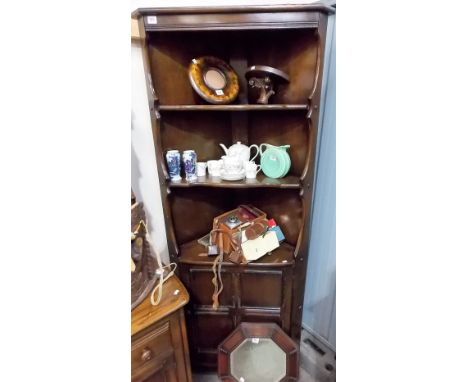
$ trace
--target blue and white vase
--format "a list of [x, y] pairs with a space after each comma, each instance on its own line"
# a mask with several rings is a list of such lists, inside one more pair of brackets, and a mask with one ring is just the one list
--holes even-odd
[[183, 152], [183, 156], [184, 169], [187, 182], [188, 181], [192, 181], [197, 180], [196, 169], [197, 160], [197, 156], [194, 150], [187, 150]]
[[169, 174], [171, 181], [180, 181], [181, 179], [180, 173], [181, 167], [181, 161], [180, 154], [178, 150], [169, 150], [166, 154], [167, 167], [168, 167]]

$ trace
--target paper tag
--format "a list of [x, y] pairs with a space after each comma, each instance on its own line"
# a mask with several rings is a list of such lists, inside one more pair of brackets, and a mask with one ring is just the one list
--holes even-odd
[[215, 91], [216, 95], [224, 95], [224, 93], [222, 89], [216, 89]]
[[147, 24], [157, 24], [157, 16], [147, 16]]
[[258, 259], [269, 252], [279, 247], [279, 243], [275, 232], [269, 231], [263, 236], [261, 236], [256, 239], [247, 241], [241, 244], [244, 256], [247, 261], [253, 261]]
[[259, 338], [252, 338], [252, 343], [257, 344], [259, 343]]
[[245, 234], [245, 230], [241, 231], [241, 243], [243, 243], [247, 241], [247, 238]]

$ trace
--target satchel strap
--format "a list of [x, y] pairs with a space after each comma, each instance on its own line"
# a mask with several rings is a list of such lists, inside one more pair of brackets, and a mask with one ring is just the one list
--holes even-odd
[[224, 247], [224, 243], [222, 235], [228, 235], [230, 247], [231, 245], [234, 251], [239, 251], [240, 248], [232, 237], [231, 233], [217, 228], [210, 231], [210, 243], [213, 243], [213, 235], [217, 233], [217, 243], [219, 250], [219, 255], [215, 259], [212, 267], [213, 275], [212, 282], [214, 286], [214, 291], [212, 296], [213, 304], [212, 306], [214, 310], [217, 310], [219, 306], [219, 296], [223, 290], [223, 284], [221, 275], [221, 271], [223, 259]]

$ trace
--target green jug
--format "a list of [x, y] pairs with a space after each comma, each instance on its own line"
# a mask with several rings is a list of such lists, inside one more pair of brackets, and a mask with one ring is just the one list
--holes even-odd
[[290, 145], [275, 146], [267, 143], [264, 143], [259, 146], [260, 150], [261, 157], [260, 162], [261, 168], [263, 172], [267, 177], [274, 178], [281, 178], [285, 176], [289, 171], [291, 166], [291, 162], [290, 157], [287, 151]]

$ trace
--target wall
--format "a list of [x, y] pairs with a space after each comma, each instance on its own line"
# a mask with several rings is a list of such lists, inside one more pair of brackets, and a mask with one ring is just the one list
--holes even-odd
[[131, 182], [132, 188], [138, 201], [143, 201], [148, 221], [148, 227], [155, 250], [160, 254], [163, 262], [167, 264], [169, 260], [161, 197], [159, 186], [149, 110], [144, 73], [142, 54], [140, 44], [132, 42], [131, 50], [132, 66], [132, 99], [131, 122]]
[[324, 68], [324, 77], [322, 92], [322, 106], [319, 127], [319, 142], [317, 158], [316, 181], [311, 228], [311, 240], [308, 264], [303, 317], [303, 327], [321, 337], [334, 348], [336, 347], [336, 254], [336, 138], [336, 112], [336, 58], [335, 35], [335, 16], [331, 15], [329, 19]]

